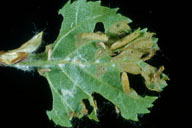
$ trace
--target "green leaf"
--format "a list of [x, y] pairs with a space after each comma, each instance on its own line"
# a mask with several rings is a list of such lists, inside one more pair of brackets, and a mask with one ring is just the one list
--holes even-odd
[[[59, 12], [64, 18], [64, 20], [61, 27], [60, 33], [57, 39], [54, 44], [53, 53], [53, 58], [62, 58], [67, 56], [73, 51], [76, 49], [75, 44], [74, 45], [75, 41], [74, 35], [78, 33], [82, 33], [93, 32], [94, 29], [97, 22], [102, 22], [104, 25], [106, 33], [107, 32], [110, 26], [115, 23], [121, 21], [126, 20], [130, 23], [132, 21], [128, 18], [116, 13], [118, 9], [111, 9], [106, 7], [100, 6], [100, 1], [92, 2], [86, 2], [86, 0], [79, 0], [72, 3], [69, 0], [65, 5]], [[65, 50], [62, 49], [65, 48]]]
[[[118, 9], [111, 9], [100, 5], [100, 1], [92, 2], [88, 2], [85, 0], [78, 0], [74, 2], [68, 1], [65, 5], [59, 12], [64, 18], [59, 34], [56, 40], [53, 44], [47, 46], [44, 53], [30, 54], [27, 59], [15, 64], [8, 64], [6, 65], [26, 70], [34, 67], [38, 68], [39, 73], [47, 79], [51, 89], [53, 98], [53, 103], [52, 110], [47, 112], [49, 119], [54, 121], [58, 125], [69, 127], [72, 127], [71, 120], [75, 117], [80, 118], [86, 115], [91, 119], [98, 121], [97, 116], [97, 107], [96, 102], [92, 95], [94, 93], [98, 93], [113, 103], [119, 110], [122, 116], [126, 119], [137, 121], [138, 119], [138, 114], [150, 113], [149, 112], [148, 108], [152, 107], [154, 101], [158, 98], [154, 96], [141, 96], [133, 89], [134, 85], [130, 85], [127, 73], [136, 74], [140, 74], [145, 80], [146, 87], [150, 90], [155, 91], [161, 91], [167, 85], [166, 81], [168, 78], [163, 72], [164, 68], [163, 66], [158, 69], [146, 63], [145, 61], [151, 58], [159, 48], [157, 44], [157, 38], [153, 37], [154, 33], [147, 32], [147, 29], [138, 29], [133, 32], [128, 24], [132, 21], [130, 19], [117, 13]], [[98, 22], [104, 23], [105, 33], [99, 32], [94, 32], [94, 28]], [[92, 112], [88, 113], [84, 99], [87, 99], [93, 108]], [[1, 54], [0, 59], [2, 58], [3, 54]]]

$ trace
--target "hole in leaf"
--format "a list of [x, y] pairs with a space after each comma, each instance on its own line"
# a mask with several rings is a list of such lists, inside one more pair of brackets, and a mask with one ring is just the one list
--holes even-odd
[[99, 22], [97, 23], [96, 23], [95, 27], [94, 32], [99, 32], [97, 31], [101, 32], [104, 32], [105, 31], [103, 23]]
[[144, 80], [141, 75], [136, 75], [130, 74], [128, 73], [129, 80], [131, 88], [133, 88], [139, 95], [144, 96], [146, 93], [147, 88], [145, 87]]
[[93, 108], [90, 104], [88, 100], [87, 99], [83, 99], [83, 103], [85, 104], [87, 111], [88, 109], [88, 114], [90, 114], [92, 112]]
[[144, 58], [148, 56], [150, 54], [148, 53], [147, 53], [141, 56], [143, 57], [140, 58]]
[[126, 128], [130, 126], [134, 126], [131, 124], [135, 122], [134, 121], [126, 120], [119, 114], [116, 113], [114, 104], [109, 101], [99, 94], [97, 93], [93, 93], [92, 95], [97, 102], [98, 110], [98, 117], [100, 122], [99, 123], [100, 127], [97, 128], [105, 128], [109, 126], [112, 126], [116, 128], [120, 126], [122, 127], [120, 128]]
[[147, 63], [156, 67], [159, 67], [163, 65], [167, 66], [164, 64], [168, 64], [169, 63], [169, 59], [165, 57], [161, 51], [157, 51], [154, 56], [150, 59], [146, 61]]
[[[111, 117], [114, 118], [116, 114], [115, 112], [115, 108], [114, 104], [110, 102], [110, 101], [106, 99], [101, 95], [97, 93], [93, 93], [92, 95], [94, 99], [95, 99], [97, 103], [98, 110], [97, 114], [98, 112], [98, 117], [100, 121], [102, 121], [107, 120], [106, 116], [107, 117]], [[101, 123], [103, 122], [99, 122]]]
[[145, 95], [152, 96], [157, 96], [159, 95], [158, 92], [152, 91], [148, 89], [147, 88], [145, 84], [145, 82], [144, 78], [140, 75], [136, 75], [130, 74], [128, 72], [129, 81], [130, 83], [130, 87], [134, 89], [138, 94], [138, 95], [143, 96], [147, 96]]

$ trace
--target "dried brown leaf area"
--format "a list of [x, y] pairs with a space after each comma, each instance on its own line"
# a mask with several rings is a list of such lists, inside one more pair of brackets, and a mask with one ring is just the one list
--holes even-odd
[[13, 50], [10, 50], [6, 52], [2, 51], [0, 51], [0, 63], [5, 64], [15, 64], [20, 62], [26, 59], [29, 55], [31, 53], [37, 50], [39, 47], [41, 45], [43, 32], [40, 32], [40, 33], [31, 38], [30, 40], [26, 42], [18, 48]]
[[[168, 84], [164, 81], [170, 79], [163, 73], [164, 67], [164, 66], [159, 67], [159, 69], [156, 68], [146, 63], [145, 61], [150, 60], [155, 54], [159, 49], [158, 45], [157, 44], [158, 39], [154, 37], [155, 33], [151, 32], [148, 32], [147, 29], [140, 29], [132, 30], [127, 21], [120, 21], [120, 22], [113, 24], [106, 33], [106, 34], [101, 32], [89, 33], [84, 33], [79, 36], [78, 41], [80, 42], [86, 42], [85, 40], [98, 40], [97, 44], [100, 48], [96, 51], [95, 58], [96, 60], [100, 58], [102, 58], [110, 54], [111, 58], [111, 63], [118, 66], [120, 69], [122, 73], [121, 77], [123, 89], [125, 92], [127, 94], [131, 92], [136, 96], [137, 95], [135, 91], [134, 90], [130, 88], [129, 81], [127, 73], [134, 74], [140, 74], [145, 79], [145, 83], [147, 88], [153, 91], [160, 91]], [[99, 75], [104, 74], [105, 70], [106, 69], [102, 66], [98, 65], [96, 74], [99, 76]], [[84, 40], [85, 41], [79, 41], [80, 40]]]

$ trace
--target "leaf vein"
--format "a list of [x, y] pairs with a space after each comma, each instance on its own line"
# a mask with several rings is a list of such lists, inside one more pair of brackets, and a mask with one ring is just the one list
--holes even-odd
[[87, 19], [85, 21], [81, 23], [78, 24], [80, 25], [74, 25], [74, 27], [64, 34], [63, 33], [63, 37], [62, 35], [59, 40], [57, 42], [54, 48], [53, 49], [53, 54], [54, 52], [57, 48], [61, 41], [68, 35], [77, 28], [81, 26], [82, 24], [86, 24], [86, 23], [91, 21], [89, 20], [94, 20], [99, 17], [107, 15], [109, 13], [106, 13], [102, 15], [97, 15]]
[[[75, 85], [75, 81], [64, 71], [62, 66], [57, 66], [61, 69], [62, 73], [64, 73]], [[91, 95], [87, 92], [81, 88], [79, 84], [76, 84], [79, 89], [80, 89], [89, 96], [91, 97]]]
[[[60, 98], [61, 99], [62, 103], [65, 106], [65, 104], [71, 109], [71, 111], [73, 111], [74, 112], [74, 111], [71, 107], [66, 101], [62, 99], [62, 98], [56, 88], [54, 87], [53, 83], [50, 81], [49, 75], [46, 75], [52, 89], [54, 90], [56, 94], [58, 95]], [[64, 103], [66, 103], [64, 104]], [[64, 102], [63, 102], [64, 101]]]

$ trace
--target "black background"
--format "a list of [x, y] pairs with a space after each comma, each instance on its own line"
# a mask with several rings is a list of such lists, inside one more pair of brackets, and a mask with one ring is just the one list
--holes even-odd
[[[127, 121], [121, 118], [121, 116], [117, 115], [113, 109], [114, 106], [100, 96], [96, 95], [99, 101], [99, 116], [100, 122], [98, 123], [91, 121], [86, 118], [79, 120], [73, 120], [74, 128], [103, 128], [107, 127], [122, 128], [159, 128], [181, 124], [185, 126], [188, 113], [183, 112], [188, 103], [189, 102], [185, 102], [187, 96], [183, 99], [185, 90], [182, 86], [188, 86], [184, 83], [181, 85], [179, 81], [184, 74], [180, 73], [184, 68], [185, 55], [180, 53], [186, 53], [185, 47], [181, 44], [189, 42], [184, 42], [181, 36], [184, 32], [185, 25], [184, 21], [188, 19], [184, 17], [185, 11], [182, 9], [187, 7], [180, 3], [171, 3], [156, 1], [148, 1], [142, 2], [138, 1], [102, 0], [102, 4], [111, 8], [118, 7], [120, 8], [119, 12], [129, 17], [133, 20], [132, 27], [135, 28], [139, 27], [143, 28], [148, 27], [150, 31], [156, 32], [159, 39], [159, 45], [161, 49], [150, 63], [158, 66], [165, 65], [165, 73], [167, 73], [171, 79], [168, 83], [169, 85], [162, 93], [158, 94], [159, 98], [154, 104], [155, 106], [151, 109], [151, 113], [143, 116], [139, 116], [140, 121], [138, 122]], [[22, 128], [26, 127], [55, 128], [60, 128], [59, 126], [55, 126], [53, 122], [48, 120], [46, 113], [46, 110], [51, 110], [52, 100], [51, 92], [47, 81], [35, 71], [30, 73], [11, 68], [6, 68], [0, 67], [0, 110], [1, 112], [0, 127], [3, 126], [7, 128], [12, 127], [17, 127]], [[44, 29], [44, 39], [43, 46], [53, 42], [56, 38], [58, 34], [62, 20], [62, 17], [57, 14], [58, 10], [65, 4], [66, 0], [57, 0], [53, 1], [39, 0], [30, 0], [26, 1], [11, 1], [1, 2], [0, 4], [1, 22], [0, 20], [1, 35], [0, 50], [7, 50], [16, 48], [29, 39], [36, 33]]]

